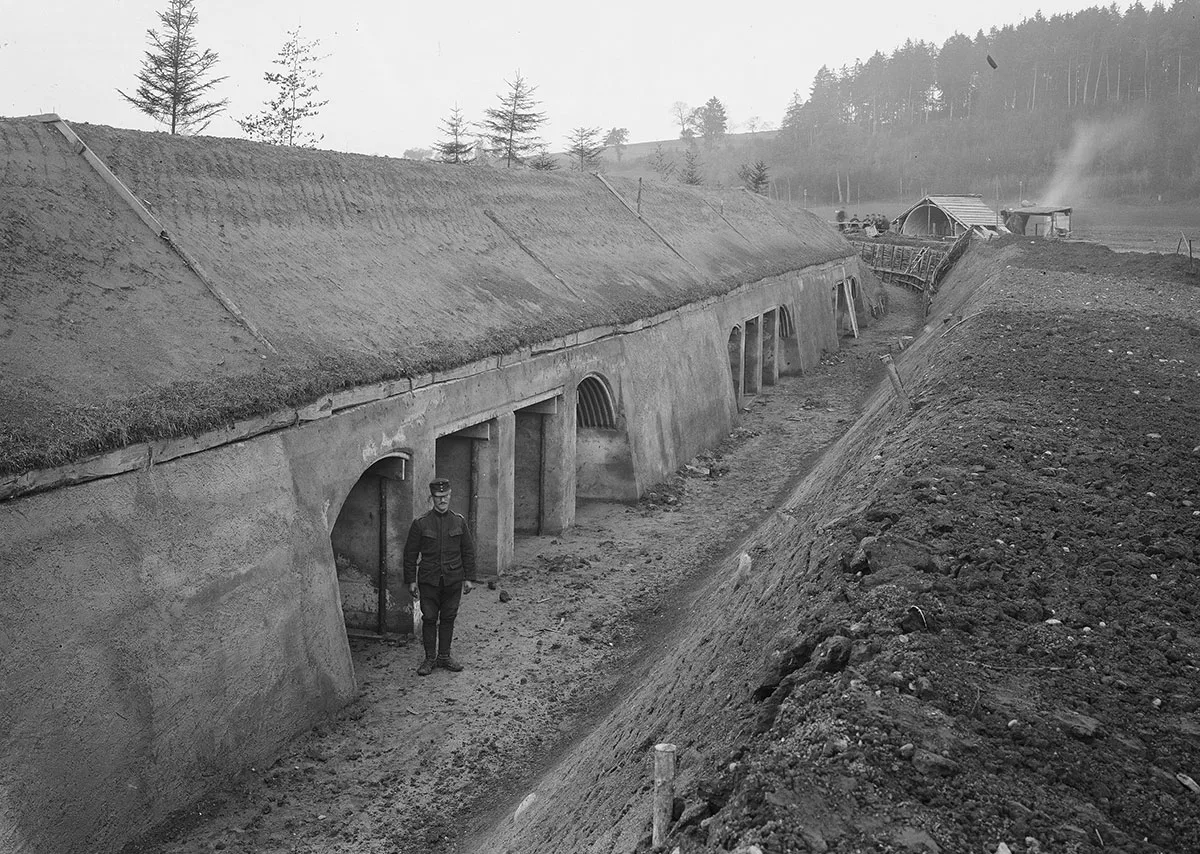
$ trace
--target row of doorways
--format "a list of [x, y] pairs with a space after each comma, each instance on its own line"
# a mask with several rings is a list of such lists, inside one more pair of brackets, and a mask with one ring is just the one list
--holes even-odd
[[[436, 439], [435, 476], [448, 478], [452, 485], [451, 509], [467, 518], [476, 546], [480, 574], [485, 577], [498, 574], [496, 539], [515, 534], [541, 534], [546, 529], [551, 477], [562, 476], [551, 449], [553, 430], [574, 427], [577, 433], [577, 478], [581, 484], [604, 483], [592, 469], [612, 472], [612, 457], [628, 459], [628, 442], [615, 410], [612, 392], [604, 378], [592, 375], [579, 384], [574, 425], [558, 417], [563, 398], [559, 396], [514, 411], [515, 433], [511, 460], [502, 458], [494, 418]], [[374, 636], [412, 633], [414, 616], [411, 598], [403, 582], [403, 551], [412, 519], [429, 509], [427, 483], [415, 483], [411, 454], [397, 453], [374, 463], [361, 475], [344, 502], [330, 536], [346, 627], [351, 635]], [[510, 465], [513, 485], [510, 530], [502, 531], [509, 508], [501, 508], [499, 483], [503, 469]], [[587, 497], [587, 485], [577, 497]]]

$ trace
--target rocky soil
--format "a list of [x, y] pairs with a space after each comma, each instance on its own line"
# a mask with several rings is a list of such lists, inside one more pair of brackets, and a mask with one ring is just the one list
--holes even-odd
[[929, 334], [900, 363], [919, 407], [909, 416], [869, 411], [848, 445], [835, 450], [849, 464], [839, 484], [824, 487], [834, 512], [769, 541], [775, 569], [799, 545], [810, 555], [782, 575], [799, 593], [770, 611], [780, 635], [770, 642], [747, 706], [747, 733], [686, 792], [688, 810], [672, 841], [682, 851], [1200, 852], [1200, 633], [1200, 279], [1176, 258], [1111, 254], [1100, 247], [1013, 241], [972, 253], [935, 309]]

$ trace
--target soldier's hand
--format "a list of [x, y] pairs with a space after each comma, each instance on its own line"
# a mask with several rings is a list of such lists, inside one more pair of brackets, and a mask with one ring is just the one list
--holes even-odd
[[409, 584], [408, 587], [411, 595], [415, 600], [418, 596], [418, 586], [416, 582]]
[[464, 580], [464, 593], [469, 594], [472, 590], [474, 586], [472, 582], [468, 580]]

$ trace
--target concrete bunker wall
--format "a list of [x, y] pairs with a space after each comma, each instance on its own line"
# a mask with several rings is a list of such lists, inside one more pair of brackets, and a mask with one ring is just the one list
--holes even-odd
[[[804, 370], [837, 342], [827, 287], [846, 274], [834, 264], [765, 281], [655, 318], [424, 378], [412, 390], [282, 430], [118, 476], [0, 503], [0, 533], [6, 546], [0, 623], [0, 839], [12, 849], [111, 852], [248, 764], [262, 760], [354, 696], [355, 686], [331, 537], [343, 509], [370, 508], [366, 474], [387, 458], [407, 457], [402, 472], [385, 476], [410, 482], [388, 496], [412, 504], [388, 512], [407, 519], [427, 509], [427, 483], [454, 442], [465, 437], [477, 445], [470, 490], [484, 573], [504, 572], [512, 563], [514, 529], [530, 525], [529, 483], [539, 481], [537, 520], [543, 533], [561, 530], [574, 521], [580, 439], [575, 424], [580, 381], [601, 375], [612, 393], [617, 427], [626, 437], [634, 498], [699, 451], [720, 442], [736, 423], [739, 401], [730, 375], [729, 330], [785, 307], [796, 332], [790, 356], [778, 335], [766, 363]], [[536, 418], [541, 477], [515, 467], [519, 433], [532, 434]], [[386, 559], [389, 578], [402, 570], [396, 532], [388, 532]], [[365, 541], [371, 534], [351, 525], [352, 541]]]

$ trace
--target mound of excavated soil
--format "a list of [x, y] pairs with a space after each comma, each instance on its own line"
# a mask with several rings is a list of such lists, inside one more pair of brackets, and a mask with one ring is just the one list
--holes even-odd
[[837, 483], [807, 486], [798, 497], [825, 490], [831, 511], [761, 542], [771, 573], [782, 567], [771, 602], [744, 615], [777, 629], [750, 696], [743, 696], [743, 738], [687, 791], [687, 820], [674, 839], [681, 851], [934, 851], [1070, 851], [1183, 852], [1200, 850], [1200, 694], [1197, 690], [1200, 654], [1200, 289], [1175, 263], [1114, 255], [1099, 247], [1039, 245], [977, 249], [942, 299], [957, 306], [948, 319], [934, 312], [932, 336], [900, 361], [922, 406], [911, 415], [870, 413], [828, 463]]

